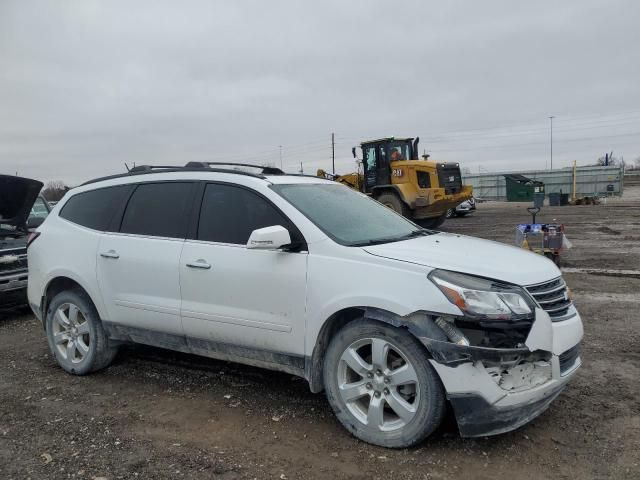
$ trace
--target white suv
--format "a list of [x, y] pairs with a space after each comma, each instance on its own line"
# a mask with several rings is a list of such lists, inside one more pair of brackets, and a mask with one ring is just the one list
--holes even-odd
[[440, 425], [447, 401], [451, 404], [462, 436], [482, 436], [505, 432], [525, 424], [545, 410], [579, 368], [583, 325], [557, 267], [545, 258], [514, 247], [470, 237], [425, 230], [373, 200], [341, 184], [317, 178], [284, 174], [275, 168], [190, 163], [185, 167], [139, 167], [126, 174], [95, 180], [69, 192], [30, 239], [28, 296], [32, 309], [42, 321], [51, 351], [63, 370], [82, 376], [109, 365], [122, 342], [135, 342], [283, 371], [307, 378], [312, 392], [324, 391], [340, 422], [354, 435], [372, 444], [403, 448], [421, 441]]

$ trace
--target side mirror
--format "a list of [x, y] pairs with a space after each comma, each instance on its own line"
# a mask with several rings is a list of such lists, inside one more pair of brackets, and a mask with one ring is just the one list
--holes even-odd
[[248, 249], [276, 250], [291, 243], [290, 235], [287, 229], [279, 225], [278, 225], [257, 229], [252, 232], [246, 245]]
[[26, 225], [29, 230], [35, 229], [42, 225], [43, 221], [44, 222], [45, 218], [41, 217], [37, 217], [33, 216], [35, 217], [29, 217], [27, 221]]

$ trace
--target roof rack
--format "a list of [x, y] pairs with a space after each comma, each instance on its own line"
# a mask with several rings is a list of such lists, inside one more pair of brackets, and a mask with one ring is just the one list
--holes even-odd
[[[258, 178], [265, 179], [265, 175], [287, 175], [281, 169], [274, 167], [268, 167], [250, 164], [223, 162], [188, 162], [185, 166], [165, 165], [139, 165], [129, 169], [126, 173], [102, 177], [90, 180], [81, 185], [85, 185], [107, 180], [130, 176], [154, 173], [160, 173], [192, 171], [198, 171], [205, 170], [210, 172], [227, 173], [250, 176]], [[234, 167], [246, 167], [259, 169], [261, 173], [254, 173]], [[232, 168], [223, 168], [226, 166]]]
[[[285, 172], [280, 169], [276, 167], [266, 166], [251, 164], [228, 162], [189, 162], [184, 166], [187, 168], [212, 168], [212, 166], [217, 166], [215, 168], [219, 166], [244, 167], [255, 168], [260, 170], [262, 174], [269, 175], [285, 175]], [[234, 170], [238, 170], [235, 167]]]
[[154, 170], [174, 170], [184, 168], [180, 166], [176, 166], [144, 165], [139, 165], [128, 169], [128, 173], [148, 173]]

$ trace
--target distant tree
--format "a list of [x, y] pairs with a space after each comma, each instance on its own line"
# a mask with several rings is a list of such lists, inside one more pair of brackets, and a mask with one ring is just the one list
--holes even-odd
[[603, 156], [599, 157], [596, 163], [597, 166], [606, 166], [604, 165], [612, 166], [616, 166], [620, 165], [620, 161], [617, 157], [613, 156], [613, 152], [610, 153]]
[[632, 163], [631, 169], [640, 169], [640, 156], [638, 156]]
[[47, 201], [59, 201], [69, 189], [62, 180], [56, 180], [52, 181], [49, 181], [42, 192], [43, 195]]

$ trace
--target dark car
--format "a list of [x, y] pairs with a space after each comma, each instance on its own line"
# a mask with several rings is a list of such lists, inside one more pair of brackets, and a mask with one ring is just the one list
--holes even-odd
[[452, 218], [457, 216], [462, 217], [476, 210], [476, 201], [474, 197], [471, 198], [463, 202], [456, 207], [448, 210], [446, 216], [448, 218]]
[[26, 292], [28, 271], [27, 266], [27, 240], [30, 229], [34, 229], [41, 224], [50, 211], [50, 207], [46, 201], [39, 193], [43, 185], [40, 181], [14, 176], [0, 175], [0, 311], [26, 304]]

